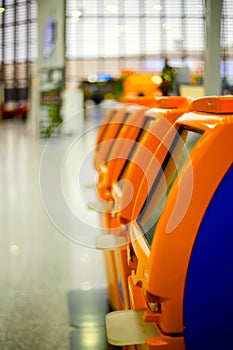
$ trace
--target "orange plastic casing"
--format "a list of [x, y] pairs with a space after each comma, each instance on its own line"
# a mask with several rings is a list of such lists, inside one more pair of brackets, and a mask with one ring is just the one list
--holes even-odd
[[146, 107], [151, 108], [157, 107], [157, 102], [155, 97], [151, 96], [147, 96], [129, 97], [127, 96], [122, 98], [122, 102], [127, 103], [141, 105]]
[[[105, 159], [105, 162], [100, 166], [98, 170], [97, 183], [97, 192], [100, 198], [106, 200], [112, 200], [111, 191], [111, 186], [112, 180], [116, 175], [114, 174], [115, 164], [118, 159], [122, 158], [124, 164], [129, 154], [132, 147], [133, 147], [133, 143], [136, 139], [143, 125], [145, 118], [144, 116], [146, 111], [146, 107], [136, 106], [133, 105], [126, 108], [128, 114], [128, 118], [124, 123], [111, 145], [108, 151], [108, 155]], [[129, 111], [127, 110], [132, 109]]]
[[[124, 185], [122, 193], [120, 190], [119, 184], [116, 180], [118, 175], [113, 176], [113, 196], [117, 204], [117, 207], [113, 209], [118, 222], [122, 224], [127, 224], [135, 218], [141, 209], [142, 206], [150, 188], [153, 182], [153, 175], [151, 180], [145, 176], [145, 173], [149, 163], [153, 161], [155, 167], [159, 168], [166, 154], [167, 149], [165, 147], [164, 152], [160, 152], [160, 158], [154, 158], [154, 153], [160, 144], [160, 143], [177, 118], [187, 111], [187, 109], [151, 109], [145, 115], [153, 117], [155, 121], [150, 129], [144, 136], [134, 153], [133, 159], [130, 159], [130, 163], [128, 166], [127, 171], [124, 177], [127, 181]], [[137, 202], [138, 210], [134, 209], [135, 217], [132, 216], [133, 207], [134, 207], [138, 189], [138, 188], [144, 178], [143, 189], [141, 196], [141, 200]], [[119, 173], [119, 168], [115, 170], [115, 174]], [[121, 159], [117, 161], [120, 163]]]
[[97, 171], [103, 165], [107, 158], [110, 150], [121, 128], [127, 120], [131, 113], [135, 113], [142, 107], [138, 106], [120, 104], [119, 106], [112, 109], [106, 116], [103, 122], [100, 127], [96, 140], [95, 148], [94, 153], [94, 167]]
[[192, 99], [182, 96], [162, 96], [158, 97], [146, 96], [139, 96], [137, 97], [123, 97], [122, 101], [125, 103], [136, 104], [144, 106], [150, 108], [165, 108], [169, 109], [174, 108], [184, 108], [188, 107]]
[[[161, 97], [160, 102], [164, 107], [168, 106], [173, 107], [179, 104], [185, 106], [186, 108], [172, 109], [167, 109], [155, 108], [148, 111], [135, 121], [130, 119], [128, 123], [122, 128], [119, 137], [118, 148], [116, 142], [112, 154], [113, 160], [108, 165], [104, 184], [106, 189], [110, 190], [113, 186], [113, 196], [116, 202], [116, 206], [109, 210], [101, 214], [102, 220], [106, 228], [109, 228], [109, 233], [122, 234], [121, 224], [129, 223], [131, 219], [133, 205], [137, 189], [144, 174], [146, 168], [160, 142], [175, 120], [181, 115], [186, 112], [191, 100], [185, 98], [179, 99], [168, 97]], [[120, 300], [118, 284], [114, 289], [110, 288], [110, 302], [114, 309], [129, 308], [129, 302], [128, 279], [131, 269], [127, 263], [127, 247], [123, 246], [114, 252], [104, 252], [105, 258], [109, 260], [108, 271], [107, 276], [108, 284], [111, 285], [113, 279], [118, 280], [120, 277], [124, 298], [121, 304], [116, 301]], [[137, 147], [133, 159], [130, 159], [129, 169], [124, 176], [134, 185], [134, 195], [128, 206], [118, 212], [115, 218], [112, 211], [118, 210], [117, 206], [128, 200], [128, 195], [127, 188], [124, 192], [125, 197], [122, 198], [117, 195], [121, 192], [117, 181], [132, 146], [132, 140], [138, 132], [145, 118], [150, 117], [154, 122], [152, 126], [147, 130]], [[113, 275], [118, 272], [118, 276], [113, 277]], [[122, 233], [128, 235], [128, 231]], [[131, 122], [135, 123], [132, 128]], [[139, 168], [137, 165], [141, 163]], [[107, 255], [112, 256], [107, 258]]]
[[[134, 285], [142, 286], [144, 296], [147, 304], [156, 303], [161, 305], [161, 314], [156, 316], [158, 321], [153, 322], [165, 335], [182, 334], [184, 330], [183, 317], [183, 304], [185, 283], [187, 271], [194, 242], [206, 210], [218, 186], [232, 163], [232, 152], [228, 151], [233, 149], [233, 97], [230, 104], [227, 97], [228, 108], [224, 104], [224, 97], [210, 97], [216, 104], [216, 111], [225, 113], [220, 115], [201, 112], [192, 112], [185, 114], [174, 123], [174, 127], [177, 131], [180, 127], [203, 132], [203, 134], [191, 152], [189, 162], [186, 161], [173, 185], [167, 198], [155, 232], [151, 248], [147, 244], [139, 225], [135, 221], [131, 226], [131, 239], [134, 252], [137, 258], [137, 266], [132, 274], [132, 280]], [[190, 179], [193, 179], [191, 195], [187, 204], [187, 192], [190, 185]], [[195, 110], [202, 109], [203, 99], [195, 102]], [[140, 202], [141, 187], [138, 192], [139, 198], [135, 200]], [[136, 294], [131, 294], [131, 298], [137, 298]], [[156, 156], [162, 150], [158, 148]], [[165, 144], [169, 135], [163, 140]], [[152, 349], [158, 348], [155, 345]]]
[[[111, 189], [113, 183], [117, 182], [117, 181], [134, 145], [146, 119], [147, 118], [155, 119], [161, 116], [165, 117], [169, 123], [165, 122], [163, 128], [161, 125], [162, 134], [169, 128], [169, 124], [174, 122], [177, 117], [186, 112], [190, 105], [191, 99], [179, 96], [171, 96], [167, 97], [160, 97], [155, 100], [158, 107], [147, 111], [142, 109], [143, 113], [133, 114], [127, 120], [117, 135], [117, 140], [112, 145], [111, 143], [112, 148], [105, 163], [102, 168], [99, 168], [97, 183], [97, 191], [100, 197], [105, 200], [112, 200]], [[151, 152], [153, 152], [158, 145], [156, 141], [157, 137], [156, 134], [153, 140], [154, 134], [144, 147], [150, 149], [150, 143], [151, 145]], [[160, 141], [162, 135], [158, 135]]]
[[[153, 156], [153, 153], [158, 146], [160, 141], [171, 125], [175, 120], [184, 111], [178, 110], [173, 110], [163, 111], [162, 116], [153, 109], [146, 113], [151, 116], [154, 115], [155, 119], [154, 125], [152, 127], [144, 136], [141, 143], [137, 145], [137, 149], [135, 152], [135, 156], [130, 160], [129, 169], [125, 174], [126, 178], [130, 183], [127, 182], [121, 198], [121, 193], [118, 182], [113, 183], [113, 196], [115, 201], [111, 212], [105, 212], [101, 213], [102, 219], [105, 223], [105, 227], [109, 229], [108, 232], [111, 234], [129, 235], [128, 227], [124, 227], [126, 231], [122, 232], [122, 225], [128, 224], [132, 218], [132, 212], [137, 190], [146, 168]], [[124, 308], [129, 308], [128, 276], [130, 275], [131, 267], [128, 266], [126, 256], [127, 258], [127, 246], [123, 246], [114, 252], [115, 256], [115, 261], [111, 260], [112, 264], [118, 265], [118, 268], [113, 267], [113, 270], [119, 272], [118, 278], [121, 280], [124, 297]], [[131, 184], [133, 184], [134, 191], [132, 197], [132, 198], [128, 204], [124, 206], [124, 202], [128, 202], [128, 192], [132, 193], [132, 189]], [[147, 187], [145, 195], [149, 192], [149, 187]], [[123, 207], [118, 212], [118, 205]], [[140, 166], [137, 165], [140, 161]], [[107, 251], [105, 254], [109, 254]], [[152, 185], [152, 180], [150, 185]]]

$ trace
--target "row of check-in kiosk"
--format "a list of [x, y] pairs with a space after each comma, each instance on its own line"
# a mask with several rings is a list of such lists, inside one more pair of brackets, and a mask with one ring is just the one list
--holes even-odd
[[94, 157], [94, 166], [96, 170], [96, 190], [104, 208], [100, 214], [100, 222], [106, 233], [99, 237], [99, 248], [104, 249], [104, 254], [108, 286], [109, 300], [113, 311], [106, 315], [106, 329], [108, 342], [126, 349], [201, 350], [230, 349], [233, 324], [233, 115], [233, 96], [206, 97], [195, 100], [183, 97], [172, 96], [155, 99], [153, 108], [131, 104], [119, 104], [106, 115], [97, 135]]

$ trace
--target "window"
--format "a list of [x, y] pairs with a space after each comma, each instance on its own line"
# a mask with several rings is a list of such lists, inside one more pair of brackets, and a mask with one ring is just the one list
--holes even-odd
[[[119, 75], [121, 69], [126, 68], [135, 69], [146, 68], [150, 70], [160, 71], [163, 66], [163, 56], [169, 57], [170, 64], [175, 67], [188, 67], [195, 76], [203, 76], [204, 66], [205, 36], [206, 17], [205, 8], [205, 0], [78, 0], [66, 0], [66, 37], [67, 77], [69, 81], [85, 78], [90, 74], [98, 72]], [[222, 63], [221, 67], [222, 77], [227, 79], [233, 84], [233, 2], [229, 0], [224, 0], [222, 15], [222, 37], [221, 41], [222, 53]], [[85, 60], [90, 60], [86, 65]]]
[[[204, 68], [203, 55], [205, 44], [205, 0], [199, 0], [78, 0], [66, 0], [66, 39], [67, 77], [68, 81], [86, 78], [89, 74], [100, 73], [110, 73], [116, 76], [120, 73], [119, 69], [127, 68], [132, 69], [148, 68], [152, 70], [160, 71], [163, 66], [163, 58], [166, 54], [174, 67], [173, 60], [176, 65], [182, 66], [192, 62], [191, 69]], [[88, 59], [89, 63], [85, 64]]]
[[37, 57], [37, 0], [6, 0], [4, 1], [0, 1], [0, 6], [4, 5], [5, 11], [0, 16], [0, 38], [1, 44], [0, 57], [0, 61], [2, 73], [1, 80], [4, 80], [5, 90], [5, 101], [12, 100], [18, 101], [27, 99], [27, 94], [28, 80], [33, 73], [34, 69], [35, 61]]
[[[227, 85], [233, 87], [233, 1], [227, 0], [223, 1], [222, 15], [221, 38], [222, 56], [222, 60], [221, 71], [223, 79], [225, 80]], [[226, 93], [233, 93], [233, 88], [229, 91], [226, 91]]]

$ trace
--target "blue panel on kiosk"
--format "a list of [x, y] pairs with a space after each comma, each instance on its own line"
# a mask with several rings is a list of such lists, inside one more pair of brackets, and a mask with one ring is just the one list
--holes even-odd
[[193, 249], [187, 275], [184, 300], [184, 311], [185, 341], [187, 350], [224, 350], [229, 349], [229, 342], [232, 338], [233, 320], [233, 212], [233, 165], [228, 171], [215, 193], [202, 221]]

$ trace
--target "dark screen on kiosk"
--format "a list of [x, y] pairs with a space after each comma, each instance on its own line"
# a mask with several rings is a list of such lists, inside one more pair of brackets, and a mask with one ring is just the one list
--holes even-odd
[[[143, 138], [145, 134], [150, 128], [153, 123], [154, 123], [155, 119], [150, 117], [146, 117], [142, 127], [134, 143], [127, 160], [124, 165], [119, 176], [118, 177], [118, 181], [123, 178], [124, 178], [125, 175], [131, 160], [132, 160], [134, 154], [136, 150], [137, 146]], [[123, 190], [123, 183], [122, 182], [121, 187]]]
[[189, 130], [184, 128], [180, 128], [174, 140], [158, 174], [154, 182], [151, 190], [137, 219], [137, 221], [142, 230], [148, 245], [151, 246], [156, 228], [168, 195], [178, 175], [181, 168], [186, 160], [189, 162], [190, 160], [189, 156], [192, 150], [203, 133], [200, 131]]

